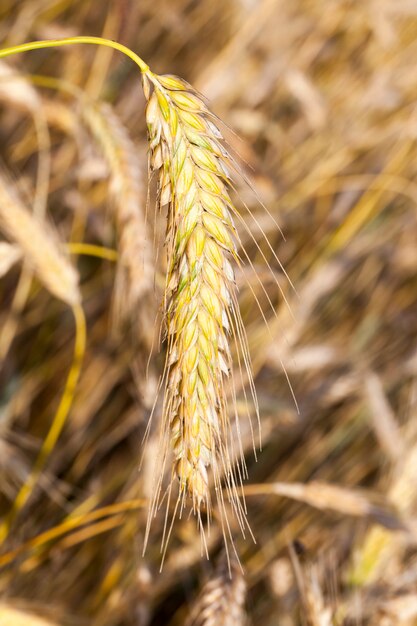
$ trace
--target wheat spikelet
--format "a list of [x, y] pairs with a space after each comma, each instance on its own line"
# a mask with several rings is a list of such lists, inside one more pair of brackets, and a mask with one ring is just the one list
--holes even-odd
[[32, 267], [38, 278], [51, 293], [64, 302], [71, 306], [78, 304], [80, 300], [80, 295], [78, 287], [78, 275], [60, 248], [60, 244], [55, 234], [46, 222], [40, 220], [29, 212], [16, 192], [12, 187], [12, 183], [5, 176], [0, 174], [0, 228], [11, 241], [19, 245], [26, 260]]
[[203, 586], [186, 622], [186, 626], [243, 626], [247, 623], [244, 606], [246, 591], [246, 584], [240, 567], [235, 560], [229, 564], [224, 556], [220, 561], [214, 577]]
[[82, 114], [84, 119], [100, 146], [110, 169], [114, 212], [117, 224], [119, 243], [119, 258], [114, 301], [114, 317], [118, 325], [129, 319], [142, 318], [145, 311], [144, 299], [153, 289], [154, 265], [147, 235], [147, 225], [141, 204], [146, 196], [137, 151], [125, 128], [109, 104], [83, 101]]
[[[232, 217], [235, 210], [227, 190], [229, 179], [227, 167], [231, 160], [221, 142], [221, 134], [201, 97], [186, 83], [174, 76], [159, 76], [149, 73], [144, 78], [145, 95], [149, 98], [146, 112], [150, 145], [150, 169], [157, 172], [159, 206], [169, 204], [167, 234], [168, 265], [164, 307], [166, 324], [167, 356], [165, 372], [166, 390], [163, 409], [162, 430], [164, 441], [161, 464], [165, 465], [169, 438], [174, 458], [173, 475], [179, 478], [179, 493], [176, 510], [185, 506], [186, 496], [190, 496], [202, 529], [201, 510], [207, 511], [209, 522], [211, 514], [209, 469], [214, 480], [224, 533], [230, 533], [221, 486], [224, 477], [230, 502], [243, 530], [247, 521], [236, 491], [245, 469], [243, 460], [237, 471], [232, 468], [231, 413], [226, 400], [226, 382], [231, 372], [232, 362], [230, 345], [234, 336], [238, 348], [239, 362], [243, 360], [252, 383], [248, 353], [243, 326], [238, 307], [232, 261], [239, 261], [236, 245], [237, 236]], [[150, 515], [154, 515], [160, 498], [161, 482], [159, 478]]]

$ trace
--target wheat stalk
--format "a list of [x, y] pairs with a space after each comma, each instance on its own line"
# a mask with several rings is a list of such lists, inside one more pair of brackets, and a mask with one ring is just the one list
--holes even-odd
[[[239, 369], [243, 384], [245, 368], [253, 397], [256, 413], [258, 411], [245, 332], [237, 301], [233, 263], [240, 263], [237, 248], [238, 238], [232, 216], [238, 214], [228, 192], [231, 181], [228, 171], [232, 161], [222, 142], [222, 136], [203, 99], [188, 83], [174, 76], [159, 76], [150, 71], [149, 66], [128, 48], [111, 40], [94, 37], [76, 37], [60, 40], [37, 41], [0, 50], [0, 58], [25, 51], [80, 43], [103, 45], [123, 53], [136, 63], [142, 73], [145, 96], [148, 102], [146, 111], [150, 145], [150, 169], [158, 174], [158, 200], [160, 208], [168, 204], [167, 248], [168, 264], [164, 301], [167, 353], [162, 381], [166, 388], [161, 421], [162, 440], [159, 472], [152, 495], [144, 544], [149, 539], [150, 525], [161, 501], [163, 476], [170, 448], [174, 459], [172, 475], [178, 478], [179, 490], [172, 522], [178, 509], [181, 513], [189, 495], [204, 539], [202, 511], [206, 510], [209, 523], [211, 518], [210, 481], [214, 480], [223, 534], [232, 539], [222, 486], [224, 480], [228, 499], [243, 532], [247, 522], [238, 487], [246, 471], [239, 429], [235, 387], [232, 372], [231, 342], [235, 342]], [[239, 447], [240, 461], [234, 468], [235, 444]], [[236, 437], [232, 436], [231, 422], [234, 417], [236, 424]], [[229, 409], [227, 397], [230, 390], [234, 407]], [[162, 540], [166, 547], [172, 524]], [[169, 505], [173, 480], [167, 492]]]
[[63, 252], [55, 234], [46, 222], [31, 214], [6, 176], [0, 174], [0, 228], [11, 241], [19, 245], [26, 261], [30, 264], [38, 278], [53, 295], [72, 307], [78, 305], [80, 301], [80, 295], [78, 285], [78, 275]]
[[[206, 510], [210, 520], [211, 510], [209, 469], [213, 475], [220, 509], [224, 512], [225, 505], [221, 489], [221, 476], [225, 477], [229, 500], [243, 529], [246, 519], [235, 487], [242, 477], [239, 470], [237, 476], [232, 466], [230, 412], [226, 397], [226, 379], [230, 376], [232, 365], [230, 345], [233, 337], [237, 339], [240, 355], [251, 377], [248, 352], [237, 300], [232, 262], [239, 262], [236, 244], [238, 238], [232, 216], [236, 211], [228, 192], [230, 158], [221, 141], [221, 134], [201, 97], [184, 80], [171, 76], [160, 76], [147, 72], [144, 76], [144, 90], [148, 100], [146, 113], [150, 145], [150, 169], [158, 173], [158, 206], [168, 205], [167, 247], [168, 263], [164, 307], [166, 326], [167, 356], [165, 372], [166, 387], [162, 420], [162, 466], [165, 464], [169, 439], [174, 458], [173, 475], [178, 476], [180, 510], [184, 507], [187, 495], [191, 496], [193, 512], [197, 513], [201, 528], [201, 510]], [[149, 517], [154, 515], [160, 499], [162, 479], [159, 475]], [[221, 523], [228, 524], [224, 515]]]

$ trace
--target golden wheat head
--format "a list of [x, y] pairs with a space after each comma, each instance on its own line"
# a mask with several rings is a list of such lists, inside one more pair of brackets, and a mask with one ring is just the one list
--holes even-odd
[[[237, 302], [233, 263], [239, 261], [236, 243], [238, 236], [231, 216], [236, 211], [228, 192], [230, 158], [221, 141], [222, 136], [203, 100], [187, 83], [174, 76], [157, 76], [148, 72], [145, 76], [145, 91], [148, 101], [146, 113], [150, 146], [150, 168], [158, 175], [158, 198], [160, 207], [168, 203], [168, 221], [166, 241], [168, 254], [168, 266], [164, 306], [166, 325], [167, 355], [165, 374], [166, 389], [163, 407], [162, 430], [165, 443], [162, 454], [165, 465], [169, 440], [174, 459], [173, 474], [179, 478], [179, 495], [177, 503], [182, 510], [188, 495], [201, 524], [201, 510], [205, 510], [210, 520], [210, 473], [214, 480], [220, 509], [225, 512], [220, 480], [225, 480], [229, 499], [242, 526], [246, 521], [237, 493], [236, 474], [232, 464], [231, 411], [226, 400], [227, 382], [232, 370], [231, 343], [234, 337], [240, 347], [240, 354], [249, 370], [249, 359], [242, 322]], [[152, 517], [160, 499], [161, 483], [159, 479], [151, 512]]]

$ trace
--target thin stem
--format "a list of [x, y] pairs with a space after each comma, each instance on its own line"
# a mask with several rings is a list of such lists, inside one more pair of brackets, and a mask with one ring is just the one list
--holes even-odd
[[39, 49], [44, 49], [82, 43], [87, 44], [106, 46], [122, 53], [133, 61], [139, 68], [142, 73], [148, 73], [149, 67], [140, 57], [127, 47], [115, 41], [99, 37], [79, 36], [69, 38], [54, 40], [44, 40], [25, 43], [0, 50], [0, 58], [6, 57], [23, 52]]
[[80, 242], [72, 242], [67, 244], [67, 248], [71, 254], [92, 256], [115, 262], [116, 262], [118, 258], [118, 254], [116, 250], [97, 245]]
[[99, 508], [85, 514], [68, 519], [61, 523], [30, 539], [16, 548], [0, 556], [0, 568], [4, 567], [24, 553], [34, 549], [40, 549], [46, 544], [68, 533], [94, 521], [132, 511], [136, 511], [146, 506], [147, 502], [145, 499], [132, 499]]

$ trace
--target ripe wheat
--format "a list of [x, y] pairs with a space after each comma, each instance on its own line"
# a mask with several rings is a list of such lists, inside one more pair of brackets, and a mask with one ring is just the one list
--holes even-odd
[[[185, 81], [173, 76], [156, 76], [148, 71], [144, 76], [144, 88], [148, 101], [146, 114], [150, 146], [150, 168], [158, 174], [158, 206], [168, 205], [167, 245], [168, 261], [164, 307], [167, 347], [165, 374], [166, 387], [162, 419], [162, 466], [164, 468], [170, 442], [174, 458], [173, 475], [178, 476], [179, 488], [176, 510], [185, 507], [187, 495], [191, 496], [193, 510], [197, 515], [202, 530], [201, 510], [205, 510], [210, 521], [211, 510], [209, 470], [213, 475], [224, 532], [229, 533], [221, 485], [223, 476], [232, 507], [243, 530], [246, 520], [237, 489], [245, 471], [243, 459], [237, 470], [232, 465], [231, 413], [237, 417], [236, 409], [228, 407], [226, 382], [232, 371], [231, 343], [233, 336], [240, 351], [238, 355], [248, 371], [251, 382], [249, 358], [244, 329], [238, 307], [232, 262], [239, 262], [236, 243], [238, 239], [232, 216], [236, 211], [228, 192], [231, 159], [222, 142], [222, 136], [203, 100]], [[150, 514], [151, 520], [160, 502], [162, 472], [158, 478]]]
[[137, 154], [137, 150], [121, 121], [111, 107], [107, 104], [82, 100], [82, 117], [92, 132], [102, 151], [109, 166], [113, 209], [117, 223], [119, 260], [116, 280], [113, 312], [116, 324], [120, 328], [123, 322], [135, 320], [135, 328], [147, 343], [151, 342], [149, 331], [152, 327], [146, 301], [154, 287], [154, 266], [145, 216], [142, 206], [144, 195], [144, 185], [141, 166]]
[[[158, 177], [158, 203], [160, 208], [168, 205], [166, 244], [167, 248], [167, 274], [163, 306], [167, 352], [162, 382], [165, 389], [161, 423], [162, 438], [159, 459], [160, 466], [151, 500], [145, 539], [148, 540], [151, 522], [163, 498], [163, 482], [168, 456], [173, 455], [172, 475], [168, 490], [168, 510], [175, 476], [178, 480], [179, 488], [171, 525], [164, 534], [163, 543], [166, 547], [173, 521], [177, 512], [182, 513], [189, 496], [204, 539], [203, 511], [209, 524], [212, 516], [211, 487], [213, 481], [223, 534], [233, 540], [232, 531], [226, 511], [228, 499], [242, 531], [248, 528], [240, 485], [246, 472], [240, 435], [232, 359], [232, 343], [236, 348], [236, 365], [244, 387], [247, 377], [257, 414], [258, 410], [246, 337], [237, 299], [233, 264], [239, 264], [238, 235], [233, 222], [234, 215], [241, 219], [228, 193], [232, 184], [228, 169], [234, 167], [217, 124], [202, 98], [188, 83], [174, 76], [159, 76], [151, 72], [147, 64], [128, 48], [111, 40], [94, 37], [77, 37], [68, 39], [33, 42], [16, 46], [0, 51], [0, 57], [25, 51], [78, 43], [99, 44], [121, 51], [136, 63], [141, 70], [147, 106], [146, 114], [149, 138], [149, 167]], [[53, 292], [62, 294], [64, 278], [60, 277], [61, 291], [50, 279], [31, 246], [27, 246], [40, 276]], [[122, 244], [130, 256], [130, 273], [134, 278], [138, 236], [131, 246], [127, 237]], [[132, 211], [127, 207], [118, 216], [125, 233], [131, 232]], [[103, 148], [114, 169], [115, 149], [104, 141]], [[24, 238], [15, 232], [17, 219], [12, 226], [13, 237], [23, 248]], [[102, 141], [106, 133], [101, 126], [97, 131]], [[48, 268], [58, 264], [51, 256], [47, 264]], [[29, 219], [24, 211], [21, 221]], [[117, 190], [125, 194], [123, 187]], [[123, 175], [120, 169], [119, 182]]]
[[194, 604], [186, 622], [186, 626], [244, 626], [247, 622], [244, 606], [246, 591], [246, 585], [242, 571], [235, 558], [230, 563], [224, 554], [218, 564], [214, 577], [208, 580], [202, 589]]

